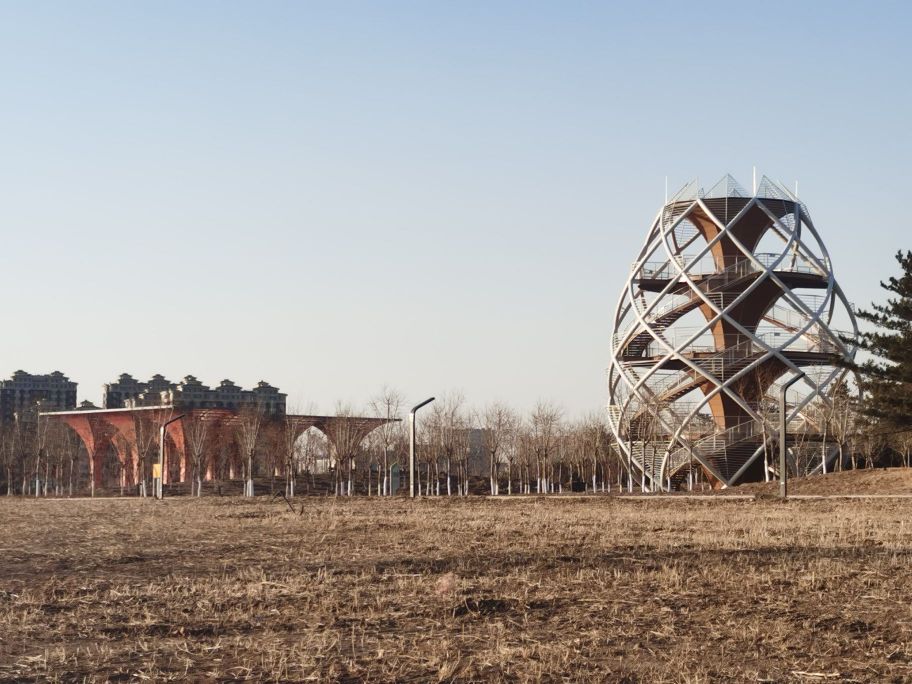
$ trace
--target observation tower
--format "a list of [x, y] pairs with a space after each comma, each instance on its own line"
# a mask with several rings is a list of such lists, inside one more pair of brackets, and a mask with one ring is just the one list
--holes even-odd
[[786, 442], [793, 451], [797, 444], [817, 443], [821, 469], [834, 454], [820, 438], [833, 396], [849, 372], [841, 363], [855, 358], [858, 330], [853, 310], [835, 279], [829, 257], [804, 203], [782, 185], [765, 177], [748, 193], [729, 174], [707, 191], [694, 182], [687, 184], [660, 209], [627, 279], [615, 310], [609, 378], [609, 421], [622, 459], [634, 479], [653, 491], [687, 488], [697, 476], [717, 487], [764, 479], [779, 438], [778, 400], [781, 384], [805, 372], [788, 392]]

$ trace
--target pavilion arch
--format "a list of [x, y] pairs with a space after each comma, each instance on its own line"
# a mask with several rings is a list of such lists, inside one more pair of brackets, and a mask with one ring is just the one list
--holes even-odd
[[[151, 448], [159, 445], [159, 431], [165, 422], [165, 462], [162, 475], [164, 484], [186, 481], [189, 475], [187, 447], [187, 423], [190, 418], [203, 416], [227, 428], [239, 419], [239, 414], [229, 409], [182, 409], [178, 406], [143, 406], [123, 409], [86, 409], [40, 413], [40, 419], [59, 421], [67, 425], [78, 435], [87, 453], [92, 492], [103, 486], [102, 457], [106, 449], [114, 449], [121, 464], [123, 486], [135, 486], [144, 474], [140, 472], [140, 466], [147, 470], [151, 461]], [[347, 452], [361, 444], [371, 431], [384, 424], [398, 420], [355, 416], [286, 415], [275, 419], [285, 421], [297, 432], [296, 440], [307, 429], [314, 428], [323, 434], [334, 452], [348, 456]], [[212, 468], [207, 468], [204, 480], [213, 480]], [[140, 459], [140, 452], [146, 450], [146, 459]]]

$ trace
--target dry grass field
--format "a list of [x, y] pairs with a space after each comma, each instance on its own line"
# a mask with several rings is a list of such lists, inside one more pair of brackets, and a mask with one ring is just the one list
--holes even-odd
[[[869, 496], [892, 495], [912, 495], [912, 468], [893, 468], [862, 469], [791, 479], [789, 483], [789, 492], [801, 495], [862, 495]], [[752, 483], [734, 487], [724, 492], [729, 494], [762, 493], [775, 494], [780, 486], [777, 480], [769, 483]]]
[[425, 501], [315, 498], [298, 501], [293, 514], [282, 501], [226, 499], [0, 500], [0, 681], [203, 681], [222, 680], [339, 682], [560, 681], [700, 682], [705, 681], [912, 681], [912, 518], [906, 501], [872, 500], [778, 501], [770, 500], [626, 500], [609, 497], [490, 501], [480, 498]]

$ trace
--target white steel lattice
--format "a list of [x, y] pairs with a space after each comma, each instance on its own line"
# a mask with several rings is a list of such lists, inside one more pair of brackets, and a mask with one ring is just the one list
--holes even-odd
[[[676, 489], [696, 467], [718, 487], [763, 478], [763, 453], [778, 437], [779, 423], [775, 411], [780, 384], [801, 372], [806, 372], [788, 406], [787, 440], [814, 438], [816, 429], [810, 408], [831, 405], [831, 394], [848, 373], [842, 362], [855, 358], [858, 330], [853, 310], [835, 280], [828, 255], [804, 204], [782, 185], [764, 177], [752, 197], [729, 174], [706, 192], [694, 182], [685, 185], [659, 212], [627, 280], [616, 309], [609, 372], [609, 420], [624, 461], [634, 476], [653, 489]], [[836, 332], [835, 325], [845, 326], [846, 332]]]

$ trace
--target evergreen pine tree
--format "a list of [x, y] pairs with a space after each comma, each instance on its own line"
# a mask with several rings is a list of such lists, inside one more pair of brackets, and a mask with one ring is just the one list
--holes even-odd
[[885, 427], [897, 429], [912, 428], [912, 251], [899, 252], [895, 256], [903, 271], [900, 277], [891, 277], [879, 285], [890, 294], [885, 304], [872, 304], [870, 309], [857, 311], [858, 317], [875, 325], [875, 331], [861, 333], [860, 348], [870, 353], [874, 358], [856, 366], [856, 370], [861, 374], [865, 396], [863, 411], [867, 416], [883, 423]]

